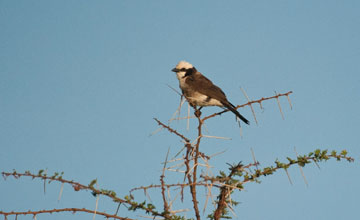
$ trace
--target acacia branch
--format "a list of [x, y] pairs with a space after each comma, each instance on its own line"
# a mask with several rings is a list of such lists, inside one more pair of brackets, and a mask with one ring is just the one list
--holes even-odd
[[169, 207], [165, 194], [165, 187], [166, 185], [164, 180], [165, 176], [165, 171], [168, 159], [169, 152], [170, 148], [167, 153], [166, 158], [164, 164], [162, 175], [160, 177], [161, 188], [161, 192], [163, 200], [164, 206], [164, 215], [165, 219], [168, 219], [169, 217]]
[[93, 186], [96, 182], [96, 180], [94, 180], [87, 186], [82, 184], [78, 182], [67, 180], [62, 178], [62, 176], [56, 177], [58, 176], [48, 176], [40, 171], [39, 174], [33, 174], [29, 171], [25, 171], [25, 173], [19, 173], [15, 171], [11, 173], [9, 172], [2, 172], [3, 177], [5, 178], [9, 176], [12, 176], [17, 179], [21, 177], [32, 177], [32, 179], [38, 179], [49, 180], [49, 184], [51, 181], [55, 181], [68, 184], [72, 186], [73, 187], [75, 191], [86, 190], [90, 190], [95, 194], [103, 195], [112, 198], [114, 201], [122, 203], [127, 203], [127, 201], [123, 199], [116, 197], [115, 193], [111, 191], [102, 191], [95, 188]]
[[[217, 220], [225, 216], [227, 206], [231, 202], [230, 195], [234, 189], [243, 189], [243, 184], [256, 181], [262, 176], [272, 175], [272, 174], [280, 169], [284, 169], [286, 171], [291, 166], [296, 164], [303, 168], [307, 163], [315, 162], [326, 161], [332, 158], [339, 160], [343, 159], [353, 163], [354, 159], [352, 157], [348, 157], [346, 151], [344, 150], [338, 155], [336, 151], [332, 151], [329, 155], [327, 150], [322, 151], [318, 149], [312, 152], [307, 155], [301, 156], [297, 156], [296, 160], [290, 159], [292, 158], [287, 158], [289, 162], [287, 163], [282, 163], [277, 160], [275, 161], [276, 167], [271, 166], [263, 169], [259, 169], [255, 170], [255, 173], [249, 176], [247, 173], [243, 175], [244, 170], [252, 166], [257, 166], [257, 163], [251, 164], [244, 166], [239, 163], [238, 165], [229, 167], [230, 171], [229, 176], [209, 177], [203, 177], [204, 179], [213, 183], [219, 182], [223, 184], [220, 191], [217, 204], [218, 204], [213, 216], [213, 219]], [[242, 180], [235, 179], [233, 176], [237, 176], [242, 178]]]
[[[190, 140], [183, 135], [181, 134], [177, 131], [169, 126], [166, 125], [160, 121], [156, 118], [153, 119], [158, 123], [158, 124], [164, 128], [165, 128], [171, 133], [172, 133], [176, 135], [185, 141], [185, 146], [186, 148], [190, 148], [192, 150], [194, 147], [191, 145]], [[203, 157], [209, 160], [210, 158], [210, 156], [208, 156], [203, 153], [199, 151], [198, 153]]]
[[110, 218], [124, 220], [133, 220], [133, 219], [121, 217], [103, 212], [96, 211], [83, 208], [65, 208], [61, 209], [56, 209], [46, 210], [30, 211], [32, 210], [21, 212], [13, 212], [15, 211], [10, 212], [6, 212], [0, 211], [0, 215], [4, 215], [6, 220], [7, 218], [7, 216], [14, 215], [16, 216], [21, 215], [33, 215], [35, 216], [39, 214], [43, 214], [47, 213], [52, 214], [52, 213], [69, 212], [75, 213], [78, 212], [82, 212], [94, 214], [103, 216], [107, 218]]
[[[207, 186], [207, 183], [200, 181], [201, 182], [191, 183], [192, 184], [186, 183], [169, 184], [167, 184], [163, 185], [167, 188], [178, 187], [182, 188], [187, 187], [191, 185], [203, 186]], [[153, 184], [148, 186], [143, 186], [131, 189], [130, 192], [131, 193], [136, 190], [143, 190], [145, 191], [152, 188], [160, 188], [163, 186], [161, 185], [157, 185]]]
[[12, 176], [17, 179], [21, 177], [31, 177], [34, 179], [43, 179], [44, 181], [49, 180], [49, 182], [54, 181], [63, 183], [71, 185], [74, 189], [75, 191], [86, 190], [91, 190], [93, 195], [103, 195], [108, 197], [112, 199], [114, 202], [121, 203], [129, 204], [130, 206], [129, 210], [130, 209], [136, 209], [140, 208], [148, 213], [150, 213], [154, 216], [162, 216], [164, 215], [160, 213], [151, 208], [144, 206], [144, 204], [135, 202], [130, 198], [126, 196], [125, 199], [124, 199], [117, 197], [115, 192], [110, 190], [105, 190], [103, 189], [99, 190], [93, 187], [93, 186], [96, 182], [96, 180], [94, 180], [87, 186], [74, 181], [67, 180], [62, 178], [62, 176], [57, 176], [57, 173], [53, 176], [47, 176], [46, 174], [42, 174], [42, 169], [37, 175], [35, 174], [30, 173], [30, 171], [26, 171], [25, 173], [18, 173], [15, 171], [11, 173], [9, 172], [2, 172], [2, 176], [5, 178], [9, 176]]
[[[224, 210], [226, 209], [227, 205], [227, 198], [230, 194], [230, 190], [234, 190], [229, 187], [225, 186], [222, 186], [220, 192], [218, 199], [219, 198], [217, 205], [217, 207], [214, 213], [214, 219], [217, 220], [224, 214]], [[242, 164], [240, 162], [237, 166], [231, 167], [231, 171], [229, 175], [228, 176], [229, 179], [231, 179], [233, 175], [241, 169], [244, 169]]]
[[[235, 107], [236, 109], [241, 108], [247, 106], [251, 106], [253, 104], [257, 103], [261, 106], [263, 101], [269, 100], [272, 99], [277, 99], [282, 96], [286, 96], [288, 99], [290, 105], [291, 107], [291, 103], [290, 100], [289, 95], [293, 93], [294, 92], [290, 91], [285, 93], [275, 95], [275, 96], [268, 97], [264, 98], [264, 97], [260, 99], [247, 102], [247, 103], [240, 105], [238, 105]], [[230, 111], [227, 109], [224, 110], [210, 115], [203, 118], [202, 121], [204, 121], [214, 117], [218, 115], [220, 115], [224, 113]]]
[[173, 133], [183, 139], [186, 143], [190, 143], [190, 140], [183, 135], [178, 132], [170, 127], [164, 124], [156, 118], [153, 118], [158, 124], [165, 128], [172, 133]]
[[[200, 150], [199, 152], [200, 143], [202, 136], [202, 129], [203, 121], [200, 117], [200, 114], [196, 115], [196, 116], [198, 120], [198, 136], [197, 141], [195, 145], [195, 152], [194, 163], [193, 176], [192, 182], [195, 183], [197, 182], [197, 175], [198, 159], [200, 156]], [[190, 185], [190, 190], [191, 192], [194, 209], [197, 220], [200, 220], [200, 212], [198, 207], [198, 203], [196, 195], [196, 185]], [[196, 107], [195, 110], [196, 111], [197, 111]], [[188, 172], [189, 172], [188, 168], [187, 171]]]

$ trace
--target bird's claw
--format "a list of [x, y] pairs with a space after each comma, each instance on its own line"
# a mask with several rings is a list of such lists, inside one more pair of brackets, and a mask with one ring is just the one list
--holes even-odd
[[200, 117], [201, 116], [201, 112], [198, 108], [197, 111], [196, 109], [194, 113], [196, 117]]

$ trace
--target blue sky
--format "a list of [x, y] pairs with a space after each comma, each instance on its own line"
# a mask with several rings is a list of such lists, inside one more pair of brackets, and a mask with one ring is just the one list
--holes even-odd
[[[136, 1], [0, 1], [0, 171], [18, 171], [47, 169], [49, 173], [65, 171], [64, 178], [71, 179], [87, 184], [97, 177], [100, 187], [115, 190], [118, 195], [126, 195], [131, 188], [158, 183], [163, 161], [168, 148], [173, 156], [181, 147], [181, 141], [164, 130], [150, 136], [158, 127], [153, 116], [166, 123], [179, 105], [179, 96], [166, 86], [179, 87], [174, 73], [170, 71], [180, 60], [187, 60], [222, 89], [233, 104], [244, 104], [246, 100], [239, 87], [244, 88], [252, 100], [289, 91], [295, 92], [290, 96], [293, 106], [291, 111], [285, 98], [280, 100], [286, 120], [282, 119], [275, 100], [264, 102], [264, 111], [254, 105], [259, 125], [256, 124], [248, 106], [239, 111], [251, 121], [251, 126], [243, 126], [243, 137], [239, 137], [239, 129], [232, 114], [225, 114], [206, 123], [210, 135], [228, 137], [232, 140], [204, 140], [201, 150], [210, 154], [225, 150], [227, 151], [210, 162], [215, 166], [214, 172], [226, 168], [226, 163], [251, 162], [251, 147], [263, 168], [277, 159], [283, 160], [288, 156], [295, 157], [294, 146], [299, 154], [304, 154], [319, 148], [339, 151], [346, 148], [355, 159], [355, 163], [329, 161], [321, 164], [320, 171], [314, 164], [303, 168], [310, 186], [305, 185], [297, 166], [289, 170], [294, 185], [289, 184], [285, 173], [281, 172], [263, 179], [262, 184], [248, 184], [245, 192], [237, 193], [234, 198], [242, 203], [236, 208], [237, 219], [353, 219], [357, 217], [359, 189], [356, 185], [360, 181], [358, 136], [359, 130], [360, 72], [360, 3], [356, 1]], [[62, 200], [56, 201], [61, 185], [52, 182], [44, 196], [41, 182], [27, 179], [15, 180], [0, 181], [0, 206], [3, 211], [16, 211], [74, 207], [95, 208], [95, 199], [87, 192], [75, 192], [69, 187], [65, 187]], [[187, 131], [185, 121], [170, 124], [189, 137], [194, 137], [196, 131], [194, 126]], [[114, 213], [116, 205], [101, 197], [98, 210]], [[72, 218], [77, 219], [89, 219], [89, 215], [50, 215], [52, 219]], [[167, 182], [179, 182], [174, 174], [168, 174]], [[217, 112], [217, 107], [204, 109], [203, 114]], [[151, 193], [153, 201], [160, 200], [158, 191]], [[123, 216], [139, 217], [122, 209]], [[143, 202], [143, 194], [136, 197]], [[39, 219], [51, 218], [44, 214]], [[194, 217], [191, 211], [186, 217]]]

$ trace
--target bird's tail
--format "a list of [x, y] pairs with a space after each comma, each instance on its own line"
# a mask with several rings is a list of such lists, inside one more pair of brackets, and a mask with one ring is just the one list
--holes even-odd
[[222, 103], [224, 106], [234, 113], [237, 117], [241, 119], [244, 123], [249, 124], [249, 121], [244, 117], [237, 111], [235, 106], [229, 102], [224, 103], [226, 102]]

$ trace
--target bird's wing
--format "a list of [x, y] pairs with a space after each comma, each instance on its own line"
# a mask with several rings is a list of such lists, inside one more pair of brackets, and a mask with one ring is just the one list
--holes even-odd
[[200, 74], [192, 74], [191, 76], [187, 77], [186, 82], [187, 84], [192, 90], [197, 91], [202, 94], [206, 95], [212, 98], [216, 99], [220, 101], [227, 101], [225, 93], [220, 89], [220, 88], [213, 84], [211, 80]]
[[187, 86], [188, 84], [189, 89], [196, 91], [210, 97], [218, 100], [222, 103], [224, 107], [228, 108], [231, 111], [244, 122], [247, 124], [250, 122], [237, 111], [235, 106], [228, 101], [225, 94], [224, 93], [220, 88], [213, 84], [211, 80], [200, 74], [189, 74], [186, 80]]

